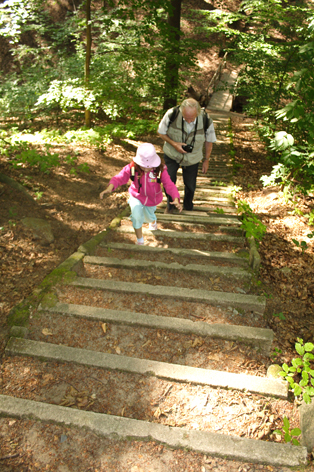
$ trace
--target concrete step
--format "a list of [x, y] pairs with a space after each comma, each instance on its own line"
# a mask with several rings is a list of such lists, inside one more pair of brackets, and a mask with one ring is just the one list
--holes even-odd
[[128, 311], [114, 310], [88, 306], [62, 303], [58, 302], [54, 307], [42, 309], [44, 311], [93, 320], [131, 326], [140, 326], [155, 329], [162, 329], [184, 334], [192, 334], [204, 337], [216, 338], [231, 341], [237, 341], [254, 347], [265, 355], [269, 355], [273, 340], [274, 335], [272, 330], [263, 328], [255, 328], [235, 325], [223, 324], [211, 324], [201, 321], [192, 321], [187, 319], [156, 315], [152, 315]]
[[111, 291], [111, 292], [133, 293], [153, 296], [158, 297], [177, 299], [201, 303], [214, 304], [222, 306], [231, 306], [236, 309], [241, 309], [250, 310], [259, 314], [263, 314], [265, 309], [266, 299], [263, 297], [238, 293], [213, 291], [209, 291], [197, 289], [190, 289], [178, 287], [173, 287], [157, 285], [143, 284], [98, 279], [77, 277], [70, 285], [82, 288], [86, 288]]
[[288, 385], [280, 380], [271, 379], [243, 374], [237, 374], [193, 367], [183, 365], [167, 363], [127, 356], [106, 353], [31, 340], [19, 338], [10, 338], [5, 350], [7, 355], [14, 356], [29, 356], [47, 361], [75, 363], [86, 366], [96, 367], [113, 371], [121, 371], [135, 374], [148, 375], [177, 382], [192, 383], [192, 384], [212, 386], [224, 388], [248, 391], [268, 396], [273, 396], [286, 399], [288, 394]]
[[[229, 242], [234, 243], [239, 245], [243, 245], [245, 241], [245, 237], [240, 237], [232, 236], [224, 234], [206, 233], [182, 233], [182, 232], [165, 229], [161, 230], [154, 231], [154, 235], [160, 237], [165, 237], [175, 239], [201, 240]], [[135, 232], [131, 226], [118, 227], [116, 231], [120, 233], [132, 234]], [[148, 229], [143, 227], [143, 235], [151, 234], [151, 231]], [[174, 217], [173, 221], [178, 221]], [[168, 215], [175, 217], [177, 215]]]
[[177, 449], [183, 448], [211, 456], [224, 457], [230, 459], [284, 467], [298, 467], [307, 464], [307, 451], [305, 447], [236, 437], [234, 436], [195, 430], [189, 430], [179, 427], [174, 427], [127, 418], [91, 412], [29, 400], [0, 395], [0, 414], [16, 418], [31, 418], [42, 422], [81, 428], [98, 436], [128, 440], [133, 439], [145, 441], [153, 441]]
[[194, 223], [212, 225], [218, 225], [227, 224], [237, 226], [239, 226], [243, 223], [236, 216], [220, 214], [215, 215], [199, 216], [194, 212], [191, 211], [186, 214], [179, 213], [167, 214], [161, 213], [158, 218], [162, 221], [169, 221], [186, 222], [194, 224]]
[[208, 276], [213, 275], [218, 276], [222, 276], [227, 278], [232, 277], [239, 279], [251, 279], [253, 274], [244, 268], [224, 267], [211, 265], [191, 264], [183, 265], [176, 262], [169, 263], [131, 259], [125, 259], [123, 260], [111, 257], [84, 256], [84, 264], [89, 264], [110, 267], [140, 270], [146, 269], [147, 270], [164, 270], [180, 272], [196, 273]]
[[206, 251], [202, 251], [195, 249], [167, 248], [163, 248], [148, 246], [140, 246], [123, 243], [108, 243], [104, 243], [104, 242], [100, 244], [101, 247], [106, 248], [145, 253], [172, 254], [177, 256], [188, 257], [197, 257], [204, 262], [209, 260], [225, 262], [229, 262], [235, 264], [247, 266], [248, 263], [246, 259], [239, 255], [233, 253], [225, 252]]

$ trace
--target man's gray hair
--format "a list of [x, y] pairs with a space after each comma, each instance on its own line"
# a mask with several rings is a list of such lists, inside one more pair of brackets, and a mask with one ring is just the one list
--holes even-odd
[[188, 108], [194, 109], [197, 110], [197, 115], [200, 115], [201, 113], [201, 107], [199, 103], [199, 102], [192, 98], [188, 98], [184, 100], [183, 101], [180, 106], [180, 110], [182, 114], [183, 109]]

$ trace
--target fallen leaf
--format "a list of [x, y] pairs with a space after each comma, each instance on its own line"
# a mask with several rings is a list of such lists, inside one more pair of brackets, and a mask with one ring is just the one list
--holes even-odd
[[47, 336], [53, 335], [53, 332], [48, 329], [49, 328], [45, 328], [42, 330], [42, 334], [46, 335]]
[[121, 350], [119, 346], [115, 348], [115, 350], [117, 354], [121, 354]]
[[102, 323], [101, 326], [104, 333], [106, 334], [107, 327], [106, 323]]

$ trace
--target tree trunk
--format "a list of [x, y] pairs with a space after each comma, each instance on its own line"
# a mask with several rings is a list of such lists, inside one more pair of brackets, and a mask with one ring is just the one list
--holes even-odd
[[166, 64], [165, 77], [164, 100], [163, 109], [166, 110], [176, 105], [177, 103], [177, 95], [179, 80], [179, 60], [180, 30], [181, 8], [181, 4], [182, 0], [170, 0], [171, 6], [171, 10], [168, 15], [169, 34], [168, 35], [165, 51], [166, 55]]
[[[91, 0], [86, 0], [86, 47], [85, 70], [85, 86], [87, 91], [89, 87], [90, 71], [91, 49], [91, 26], [90, 22], [91, 18]], [[91, 111], [85, 108], [85, 123], [86, 127], [91, 128]]]

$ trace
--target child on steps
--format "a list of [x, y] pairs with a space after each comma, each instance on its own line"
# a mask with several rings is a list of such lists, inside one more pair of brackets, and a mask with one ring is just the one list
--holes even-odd
[[156, 206], [163, 200], [162, 184], [167, 194], [171, 196], [173, 205], [181, 212], [180, 196], [176, 186], [170, 179], [166, 166], [162, 163], [160, 158], [157, 154], [154, 146], [149, 143], [144, 143], [138, 147], [136, 154], [132, 162], [123, 168], [120, 172], [110, 180], [108, 187], [104, 191], [100, 193], [101, 200], [105, 194], [110, 193], [118, 187], [127, 184], [131, 178], [132, 182], [128, 190], [130, 196], [128, 202], [131, 209], [131, 219], [137, 239], [136, 244], [141, 245], [145, 244], [142, 232], [142, 226], [144, 222], [149, 223], [149, 230], [157, 230], [157, 223], [155, 214]]

